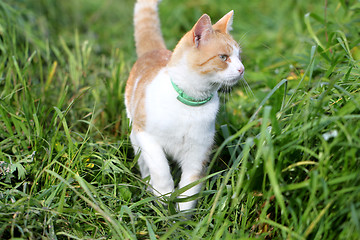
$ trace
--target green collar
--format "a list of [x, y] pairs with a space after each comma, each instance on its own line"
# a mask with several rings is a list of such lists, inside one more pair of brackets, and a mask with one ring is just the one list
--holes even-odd
[[199, 106], [204, 104], [208, 102], [212, 99], [213, 95], [212, 93], [211, 96], [205, 99], [199, 100], [193, 98], [189, 96], [182, 90], [171, 80], [170, 80], [172, 84], [173, 87], [178, 94], [177, 99], [184, 104], [190, 106]]

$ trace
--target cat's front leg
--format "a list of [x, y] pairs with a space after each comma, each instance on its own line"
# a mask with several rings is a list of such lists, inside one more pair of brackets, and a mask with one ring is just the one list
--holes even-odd
[[[190, 170], [182, 174], [180, 183], [179, 184], [179, 189], [188, 185], [198, 180], [202, 177], [202, 174], [197, 171], [194, 171]], [[180, 211], [185, 211], [193, 209], [196, 206], [197, 200], [190, 200], [192, 201], [180, 202], [179, 202], [178, 206]], [[198, 193], [201, 189], [202, 184], [197, 184], [180, 195], [179, 198], [183, 198], [192, 196]]]
[[168, 161], [162, 148], [151, 135], [145, 132], [132, 132], [132, 142], [138, 144], [138, 146], [134, 146], [134, 150], [139, 146], [140, 151], [139, 163], [141, 171], [142, 177], [147, 177], [145, 176], [150, 175], [150, 183], [153, 189], [153, 193], [157, 196], [165, 195], [173, 192], [174, 188], [174, 183], [172, 178]]
[[[181, 160], [181, 167], [182, 171], [181, 180], [179, 184], [179, 189], [191, 184], [200, 179], [204, 176], [205, 168], [206, 163], [208, 159], [208, 148], [194, 148], [190, 151], [188, 151], [182, 162]], [[196, 194], [201, 190], [202, 184], [196, 184], [196, 185], [187, 190], [180, 195], [179, 198], [183, 198], [192, 196]], [[191, 210], [196, 206], [197, 200], [190, 200], [192, 201], [179, 202], [179, 210], [182, 211]]]

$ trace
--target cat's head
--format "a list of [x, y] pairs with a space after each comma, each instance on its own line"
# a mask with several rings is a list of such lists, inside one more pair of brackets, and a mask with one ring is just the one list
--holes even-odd
[[233, 15], [233, 11], [231, 11], [213, 25], [211, 23], [210, 17], [205, 14], [201, 17], [194, 26], [179, 42], [174, 51], [170, 64], [185, 64], [189, 70], [198, 76], [196, 81], [202, 81], [202, 85], [207, 84], [220, 87], [223, 86], [232, 86], [237, 83], [244, 73], [244, 67], [240, 59], [240, 48], [237, 42], [233, 39], [229, 33], [232, 23]]

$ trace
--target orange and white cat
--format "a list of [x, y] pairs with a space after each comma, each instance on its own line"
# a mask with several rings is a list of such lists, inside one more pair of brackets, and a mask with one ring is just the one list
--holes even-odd
[[[240, 47], [229, 34], [232, 25], [233, 11], [231, 11], [212, 26], [209, 15], [203, 14], [191, 30], [182, 37], [173, 52], [167, 50], [161, 33], [157, 7], [159, 0], [138, 0], [135, 6], [134, 16], [136, 49], [138, 58], [131, 71], [126, 86], [125, 101], [127, 114], [132, 124], [132, 129], [130, 137], [134, 150], [140, 154], [138, 161], [142, 177], [150, 176], [150, 184], [155, 195], [160, 196], [171, 193], [174, 189], [174, 184], [167, 157], [168, 155], [180, 165], [182, 172], [179, 189], [199, 179], [203, 176], [212, 146], [215, 132], [215, 121], [219, 106], [219, 100], [217, 92], [221, 86], [234, 86], [243, 75], [244, 67], [240, 59]], [[179, 210], [183, 211], [193, 209], [197, 201], [179, 202]], [[201, 185], [196, 185], [183, 193], [181, 197], [191, 196], [199, 192]]]

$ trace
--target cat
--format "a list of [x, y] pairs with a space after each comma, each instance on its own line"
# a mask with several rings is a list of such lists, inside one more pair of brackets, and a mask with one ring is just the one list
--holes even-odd
[[[181, 166], [181, 177], [178, 188], [181, 188], [198, 180], [203, 177], [214, 141], [216, 116], [219, 108], [219, 99], [217, 91], [222, 87], [230, 87], [235, 85], [244, 74], [244, 67], [240, 59], [240, 48], [238, 44], [229, 34], [232, 24], [234, 11], [230, 11], [216, 23], [212, 25], [210, 17], [206, 14], [202, 15], [191, 30], [182, 37], [172, 52], [167, 50], [160, 28], [160, 22], [158, 14], [158, 6], [159, 0], [138, 0], [135, 5], [134, 12], [135, 37], [136, 51], [138, 58], [130, 72], [125, 91], [125, 102], [127, 115], [132, 125], [130, 139], [135, 152], [140, 154], [138, 162], [142, 178], [150, 177], [151, 189], [156, 196], [162, 197], [174, 191], [174, 184], [167, 157], [176, 161]], [[188, 211], [196, 207], [196, 199], [185, 202], [180, 202], [177, 207], [181, 211]], [[191, 196], [199, 192], [202, 184], [198, 184], [182, 193], [180, 198]]]

